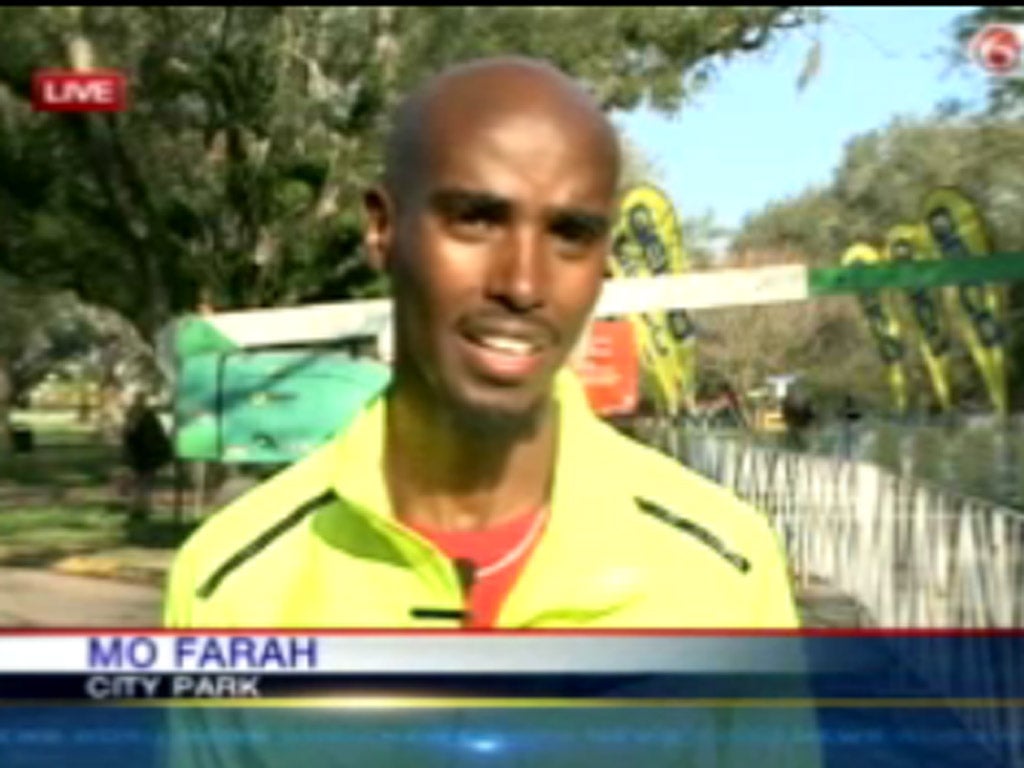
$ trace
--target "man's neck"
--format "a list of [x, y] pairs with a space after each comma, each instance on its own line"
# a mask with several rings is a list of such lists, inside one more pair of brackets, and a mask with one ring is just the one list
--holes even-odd
[[468, 432], [459, 428], [445, 409], [431, 406], [406, 390], [397, 387], [389, 393], [385, 445], [385, 472], [392, 503], [400, 520], [444, 530], [469, 530], [489, 527], [538, 508], [547, 502], [553, 478], [557, 436], [556, 406], [547, 404], [535, 429], [526, 434]]

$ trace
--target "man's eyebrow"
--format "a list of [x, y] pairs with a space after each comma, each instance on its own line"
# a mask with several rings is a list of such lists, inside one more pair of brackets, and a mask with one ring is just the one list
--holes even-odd
[[[430, 206], [446, 215], [455, 215], [469, 213], [482, 214], [492, 216], [508, 216], [514, 207], [514, 202], [505, 197], [488, 191], [458, 188], [440, 188], [429, 194]], [[604, 235], [611, 227], [611, 217], [587, 209], [572, 207], [553, 207], [545, 212], [545, 217], [550, 225], [558, 228], [567, 227], [583, 231], [590, 236], [597, 237]]]
[[454, 213], [468, 211], [499, 211], [506, 212], [512, 208], [512, 202], [506, 198], [486, 191], [456, 188], [442, 188], [432, 192], [429, 196], [430, 206], [446, 213]]

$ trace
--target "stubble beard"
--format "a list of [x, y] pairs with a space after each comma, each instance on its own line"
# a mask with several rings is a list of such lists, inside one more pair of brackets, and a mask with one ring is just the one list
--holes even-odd
[[467, 402], [449, 395], [444, 395], [447, 402], [446, 410], [453, 429], [475, 439], [501, 440], [511, 442], [527, 439], [535, 435], [542, 424], [548, 405], [547, 398], [543, 396], [522, 409], [513, 410], [482, 404]]
[[541, 394], [532, 402], [521, 408], [509, 408], [473, 401], [460, 395], [445, 384], [441, 377], [423, 369], [423, 363], [406, 359], [400, 362], [396, 358], [395, 377], [396, 386], [412, 396], [416, 405], [432, 418], [442, 420], [456, 433], [465, 435], [469, 441], [500, 441], [515, 442], [533, 437], [542, 426], [550, 404], [550, 393]]

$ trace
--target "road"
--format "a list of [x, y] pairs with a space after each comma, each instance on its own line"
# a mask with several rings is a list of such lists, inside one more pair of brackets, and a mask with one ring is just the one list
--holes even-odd
[[0, 568], [0, 627], [157, 627], [160, 619], [161, 589], [154, 587], [123, 583], [111, 580], [55, 574], [44, 571], [14, 568]]

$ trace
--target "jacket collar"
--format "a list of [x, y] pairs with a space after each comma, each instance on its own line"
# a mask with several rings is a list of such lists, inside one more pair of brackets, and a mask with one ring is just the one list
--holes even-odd
[[[502, 610], [499, 623], [507, 627], [533, 626], [540, 620], [573, 623], [614, 609], [634, 596], [640, 576], [633, 563], [623, 561], [617, 513], [634, 503], [617, 474], [618, 468], [605, 461], [606, 447], [614, 437], [589, 407], [582, 384], [568, 368], [556, 376], [555, 395], [559, 408], [558, 444], [550, 515], [545, 531]], [[385, 397], [379, 395], [335, 443], [331, 460], [334, 491], [388, 538], [410, 561], [425, 565], [432, 561], [434, 570], [450, 574], [450, 565], [429, 542], [396, 521], [384, 479]]]

